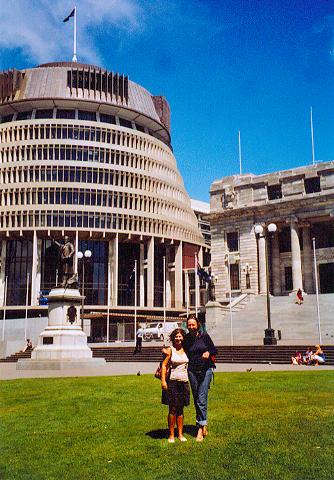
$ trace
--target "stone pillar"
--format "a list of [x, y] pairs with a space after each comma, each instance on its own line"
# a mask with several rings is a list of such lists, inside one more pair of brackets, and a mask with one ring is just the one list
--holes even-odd
[[1, 250], [0, 255], [1, 253], [0, 262], [0, 306], [4, 306], [5, 302], [4, 296], [5, 292], [5, 277], [6, 257], [6, 251], [7, 241], [2, 239], [1, 244]]
[[265, 245], [266, 240], [264, 236], [260, 235], [258, 239], [258, 245], [259, 267], [259, 294], [266, 294], [267, 287], [266, 280], [266, 243]]
[[118, 233], [109, 243], [108, 262], [108, 305], [117, 306], [118, 300]]
[[41, 281], [41, 260], [42, 240], [37, 238], [37, 233], [38, 232], [34, 231], [33, 236], [33, 248], [32, 246], [33, 252], [32, 262], [31, 283], [31, 296], [30, 305], [34, 306], [38, 305], [38, 301], [40, 289]]
[[144, 271], [144, 261], [145, 263], [144, 254], [144, 244], [140, 243], [140, 251], [139, 272], [139, 287], [140, 297], [139, 301], [140, 307], [144, 307], [145, 305], [145, 292]]
[[182, 308], [183, 302], [183, 280], [182, 257], [182, 252], [183, 248], [182, 246], [182, 242], [181, 240], [180, 244], [175, 246], [175, 308], [179, 308], [178, 309]]
[[74, 273], [78, 274], [78, 258], [77, 254], [79, 250], [79, 244], [78, 231], [76, 231], [75, 236], [75, 241], [74, 245], [75, 251], [74, 261], [73, 268]]
[[312, 246], [310, 226], [308, 223], [307, 225], [303, 225], [302, 231], [303, 237], [303, 262], [304, 284], [304, 288], [307, 293], [314, 293], [315, 289], [314, 287], [313, 268], [313, 259]]
[[149, 240], [148, 244], [147, 253], [147, 306], [149, 307], [153, 307], [154, 305], [154, 237], [153, 237]]
[[272, 236], [272, 268], [273, 290], [273, 296], [277, 296], [281, 295], [281, 281], [280, 262], [279, 239], [279, 233], [277, 230]]
[[292, 218], [290, 221], [291, 239], [291, 252], [292, 266], [292, 270], [293, 290], [295, 291], [299, 289], [299, 288], [303, 288], [302, 280], [301, 257], [300, 245], [298, 233], [298, 228], [296, 219]]

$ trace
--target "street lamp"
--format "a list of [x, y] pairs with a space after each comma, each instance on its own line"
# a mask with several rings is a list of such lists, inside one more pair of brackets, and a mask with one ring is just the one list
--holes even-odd
[[85, 298], [84, 294], [85, 284], [85, 260], [87, 260], [92, 257], [92, 252], [89, 250], [85, 250], [84, 253], [80, 251], [77, 252], [77, 256], [78, 260], [82, 260], [83, 258], [82, 269], [82, 308], [81, 325], [82, 331], [83, 329], [83, 322], [84, 306], [84, 302]]
[[256, 224], [254, 227], [254, 231], [258, 238], [264, 238], [265, 248], [265, 258], [266, 280], [266, 286], [267, 308], [267, 329], [265, 329], [265, 336], [263, 340], [264, 345], [277, 345], [277, 340], [275, 336], [275, 330], [271, 326], [270, 296], [269, 287], [269, 279], [268, 256], [267, 237], [266, 233], [272, 234], [277, 231], [277, 227], [275, 223], [270, 223], [265, 230], [261, 224]]

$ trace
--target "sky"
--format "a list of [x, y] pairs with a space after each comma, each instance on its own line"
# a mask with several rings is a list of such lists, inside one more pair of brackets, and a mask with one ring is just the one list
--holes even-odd
[[[78, 22], [78, 61], [100, 65], [110, 70], [125, 74], [155, 95], [164, 95], [168, 100], [171, 110], [172, 142], [174, 153], [190, 197], [209, 202], [209, 189], [214, 180], [239, 173], [238, 130], [241, 135], [242, 172], [258, 174], [292, 168], [312, 163], [310, 111], [312, 105], [316, 162], [334, 160], [334, 0], [82, 0], [77, 0]], [[0, 0], [0, 69], [32, 67], [44, 62], [72, 60], [73, 19], [63, 24], [63, 20], [75, 6], [73, 0]]]

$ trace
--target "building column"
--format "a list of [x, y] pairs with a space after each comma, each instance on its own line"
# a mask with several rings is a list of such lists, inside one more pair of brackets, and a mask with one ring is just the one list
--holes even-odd
[[149, 307], [153, 307], [154, 305], [154, 237], [151, 237], [151, 238], [148, 243], [147, 254], [147, 306]]
[[174, 286], [175, 284], [175, 308], [182, 308], [183, 304], [183, 277], [182, 260], [183, 256], [182, 253], [183, 249], [181, 240], [180, 244], [175, 246], [175, 281]]
[[258, 245], [259, 267], [259, 294], [266, 294], [267, 287], [266, 276], [266, 241], [265, 236], [261, 235], [260, 235], [258, 239]]
[[166, 246], [166, 287], [165, 285], [166, 291], [166, 306], [167, 308], [171, 308], [172, 304], [171, 295], [172, 287], [171, 282], [170, 255], [170, 248], [172, 247]]
[[37, 239], [37, 233], [38, 232], [34, 231], [33, 236], [33, 247], [32, 245], [33, 252], [32, 263], [31, 282], [31, 297], [30, 304], [35, 307], [38, 303], [41, 281], [41, 259], [42, 243], [42, 239]]
[[5, 294], [5, 285], [6, 255], [7, 240], [2, 240], [1, 243], [1, 250], [0, 255], [1, 253], [0, 262], [0, 306], [4, 306], [5, 302], [4, 296]]
[[139, 301], [140, 307], [144, 307], [145, 305], [145, 292], [144, 271], [144, 264], [145, 260], [144, 255], [144, 245], [142, 242], [140, 245], [140, 250], [139, 271], [139, 281], [140, 303]]
[[273, 290], [273, 296], [277, 296], [281, 295], [281, 281], [280, 262], [279, 239], [279, 233], [277, 230], [272, 236], [272, 268]]
[[314, 289], [313, 266], [313, 259], [312, 246], [310, 225], [307, 224], [302, 226], [303, 244], [303, 262], [304, 284], [304, 288], [307, 293], [314, 293], [315, 287]]
[[303, 289], [302, 279], [301, 258], [300, 242], [299, 241], [297, 221], [295, 218], [291, 218], [290, 222], [291, 240], [291, 250], [292, 270], [293, 290], [295, 291], [299, 289]]
[[75, 234], [75, 243], [74, 245], [75, 251], [74, 259], [73, 270], [76, 275], [78, 272], [78, 258], [77, 254], [79, 250], [79, 246], [78, 229]]
[[113, 306], [117, 306], [118, 300], [118, 233], [109, 243], [108, 262], [108, 305]]

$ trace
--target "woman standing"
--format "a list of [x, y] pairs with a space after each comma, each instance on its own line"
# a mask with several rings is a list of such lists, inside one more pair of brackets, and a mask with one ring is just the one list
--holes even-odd
[[[169, 347], [165, 350], [166, 356], [162, 364], [161, 380], [162, 392], [162, 403], [169, 406], [168, 421], [169, 433], [168, 443], [175, 443], [175, 426], [177, 423], [178, 437], [181, 442], [187, 441], [183, 434], [183, 412], [184, 406], [188, 406], [190, 402], [190, 394], [187, 369], [188, 363], [188, 358], [183, 347], [185, 336], [184, 329], [178, 328], [171, 333], [170, 338], [172, 342], [172, 347]], [[170, 367], [170, 375], [168, 380], [166, 375], [168, 364]]]
[[213, 357], [217, 354], [217, 350], [208, 334], [200, 332], [200, 323], [195, 315], [190, 315], [187, 320], [187, 326], [189, 333], [185, 336], [184, 348], [189, 360], [188, 371], [189, 379], [193, 395], [196, 412], [196, 423], [198, 430], [196, 441], [201, 442], [208, 433], [207, 419], [208, 392], [212, 376], [212, 369], [214, 365]]

